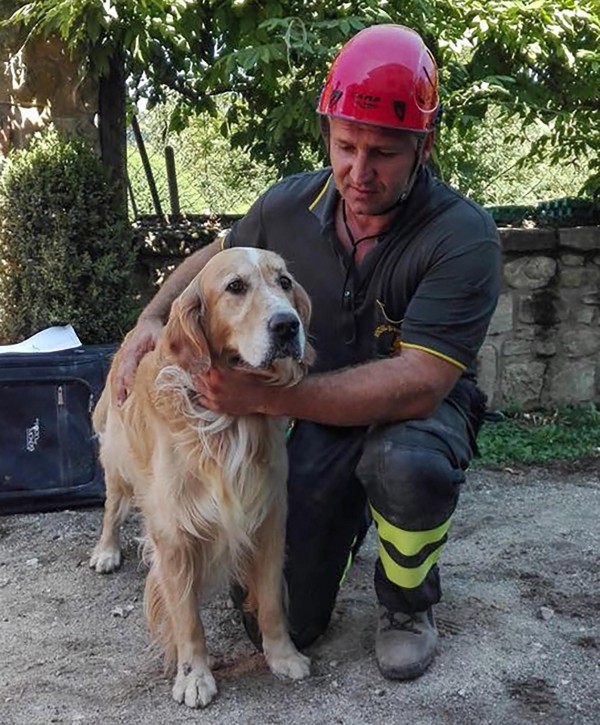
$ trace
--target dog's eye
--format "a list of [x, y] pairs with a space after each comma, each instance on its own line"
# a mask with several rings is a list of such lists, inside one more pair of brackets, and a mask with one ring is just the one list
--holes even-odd
[[227, 285], [226, 290], [227, 291], [233, 294], [240, 295], [244, 293], [247, 289], [246, 285], [242, 279], [236, 278]]
[[292, 287], [292, 281], [289, 277], [285, 275], [281, 275], [279, 278], [279, 282], [281, 286], [284, 291], [289, 291]]

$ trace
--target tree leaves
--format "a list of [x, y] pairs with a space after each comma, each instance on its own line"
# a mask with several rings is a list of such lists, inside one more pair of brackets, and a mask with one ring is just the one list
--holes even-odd
[[[307, 145], [316, 152], [319, 147], [314, 105], [330, 62], [345, 40], [365, 26], [379, 22], [394, 22], [413, 26], [427, 41], [439, 62], [445, 112], [442, 123], [457, 133], [468, 133], [493, 108], [502, 107], [507, 116], [518, 115], [526, 127], [544, 120], [552, 143], [569, 157], [580, 152], [598, 160], [600, 145], [600, 14], [597, 0], [408, 0], [384, 5], [377, 0], [355, 0], [341, 4], [332, 0], [265, 0], [261, 3], [218, 0], [32, 0], [12, 15], [12, 22], [26, 26], [30, 32], [58, 32], [69, 45], [85, 51], [91, 75], [105, 74], [108, 59], [116, 48], [124, 50], [133, 102], [142, 97], [156, 105], [173, 90], [181, 97], [181, 119], [202, 109], [212, 111], [208, 98], [226, 95], [231, 101], [230, 114], [249, 127], [235, 130], [234, 142], [250, 146], [254, 156], [279, 165], [283, 174], [301, 168], [302, 148]], [[444, 149], [439, 158], [444, 165]]]

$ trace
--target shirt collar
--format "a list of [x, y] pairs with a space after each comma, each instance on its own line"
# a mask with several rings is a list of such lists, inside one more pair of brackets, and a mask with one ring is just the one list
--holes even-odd
[[333, 221], [333, 216], [336, 204], [339, 196], [332, 173], [330, 173], [325, 182], [314, 199], [309, 206], [309, 211], [319, 219], [322, 227]]

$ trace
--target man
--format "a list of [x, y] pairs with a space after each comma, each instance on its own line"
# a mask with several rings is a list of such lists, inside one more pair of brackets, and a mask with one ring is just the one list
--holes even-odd
[[[437, 566], [484, 409], [484, 401], [470, 374], [497, 300], [500, 282], [501, 253], [495, 224], [485, 212], [433, 177], [424, 165], [431, 152], [438, 109], [437, 72], [433, 58], [416, 33], [402, 26], [382, 25], [362, 30], [344, 46], [331, 67], [318, 107], [332, 168], [291, 177], [270, 188], [231, 230], [223, 245], [259, 246], [280, 252], [313, 299], [312, 341], [318, 356], [312, 374], [291, 390], [267, 387], [238, 370], [213, 369], [197, 387], [200, 403], [216, 411], [237, 414], [260, 413], [289, 416], [297, 422], [289, 443], [290, 468], [286, 574], [292, 635], [299, 646], [306, 646], [326, 629], [348, 561], [364, 534], [366, 499], [378, 531], [381, 553], [374, 573], [379, 609], [375, 654], [384, 677], [406, 680], [421, 675], [434, 659], [438, 636], [431, 608], [442, 596]], [[126, 394], [127, 383], [141, 356], [155, 344], [173, 299], [219, 248], [216, 242], [196, 253], [175, 271], [142, 315], [128, 345], [120, 377], [122, 400]]]

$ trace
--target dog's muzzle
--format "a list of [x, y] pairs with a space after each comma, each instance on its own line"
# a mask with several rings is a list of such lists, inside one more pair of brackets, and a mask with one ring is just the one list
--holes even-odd
[[268, 327], [271, 344], [265, 363], [268, 364], [275, 360], [290, 357], [298, 360], [302, 358], [303, 351], [301, 341], [300, 329], [301, 329], [300, 321], [295, 313], [289, 312], [281, 312], [273, 315], [268, 322]]

